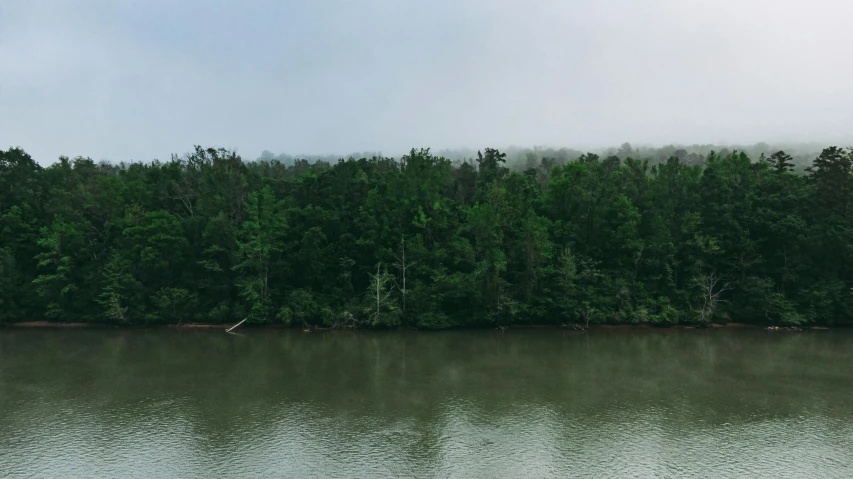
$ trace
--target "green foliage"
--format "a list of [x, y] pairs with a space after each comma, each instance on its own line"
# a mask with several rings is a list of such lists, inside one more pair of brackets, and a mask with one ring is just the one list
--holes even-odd
[[130, 272], [130, 262], [124, 259], [119, 251], [113, 251], [108, 262], [104, 266], [102, 272], [104, 285], [97, 301], [103, 308], [103, 316], [112, 322], [123, 323], [131, 323], [131, 317], [128, 311], [128, 305], [132, 300], [134, 293], [140, 286]]
[[74, 270], [73, 259], [69, 252], [77, 241], [79, 235], [72, 225], [66, 223], [60, 215], [56, 215], [53, 222], [48, 226], [42, 227], [40, 231], [41, 236], [37, 244], [44, 250], [36, 256], [38, 267], [41, 272], [33, 281], [39, 294], [46, 300], [45, 316], [52, 319], [67, 320], [71, 318], [73, 313], [70, 296], [78, 288], [73, 276]]
[[334, 315], [330, 308], [317, 302], [311, 289], [298, 289], [291, 292], [288, 296], [286, 301], [286, 305], [281, 308], [276, 317], [285, 324], [307, 327], [313, 324], [322, 324], [326, 326], [331, 326], [335, 324]]
[[248, 316], [252, 323], [278, 322], [295, 327], [442, 329], [461, 326], [492, 327], [519, 324], [615, 323], [667, 325], [727, 321], [780, 325], [853, 323], [853, 151], [834, 147], [823, 150], [803, 176], [803, 158], [772, 150], [753, 161], [744, 152], [665, 148], [655, 152], [626, 145], [601, 155], [557, 149], [505, 153], [491, 148], [456, 162], [424, 150], [412, 150], [398, 160], [380, 157], [315, 162], [271, 157], [247, 163], [232, 151], [196, 147], [190, 154], [170, 161], [121, 165], [98, 164], [87, 158], [65, 158], [43, 169], [19, 148], [0, 152], [0, 322], [33, 318], [122, 324], [199, 322], [234, 323]]
[[249, 193], [246, 209], [247, 217], [240, 229], [236, 255], [237, 263], [231, 269], [241, 274], [237, 282], [241, 298], [250, 305], [249, 316], [252, 322], [266, 322], [271, 320], [272, 304], [269, 282], [270, 269], [274, 254], [281, 251], [276, 241], [278, 236], [282, 234], [283, 222], [277, 210], [276, 200], [270, 188], [266, 187], [259, 192]]
[[148, 315], [147, 319], [151, 322], [166, 322], [179, 324], [185, 321], [195, 320], [198, 301], [197, 293], [191, 292], [182, 288], [170, 288], [166, 287], [159, 290], [153, 295], [153, 313]]
[[0, 248], [0, 322], [10, 322], [16, 319], [14, 315], [20, 311], [19, 300], [17, 294], [19, 279], [19, 275], [13, 252], [10, 247]]

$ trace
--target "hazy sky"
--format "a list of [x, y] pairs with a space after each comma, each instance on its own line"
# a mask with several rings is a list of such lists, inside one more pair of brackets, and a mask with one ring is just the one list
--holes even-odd
[[339, 0], [139, 0], [0, 0], [0, 149], [20, 145], [45, 165], [60, 155], [144, 161], [186, 152], [195, 144], [235, 148], [249, 159], [263, 151], [341, 154], [366, 150], [394, 154], [412, 147], [452, 148], [519, 145], [604, 146], [621, 143], [808, 141], [853, 142], [853, 0]]

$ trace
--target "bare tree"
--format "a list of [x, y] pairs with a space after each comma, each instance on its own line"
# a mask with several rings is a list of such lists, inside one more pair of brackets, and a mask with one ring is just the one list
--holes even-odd
[[359, 322], [356, 317], [352, 313], [348, 311], [344, 311], [340, 317], [341, 320], [333, 324], [333, 329], [355, 329], [359, 326]]
[[705, 323], [709, 323], [714, 314], [718, 303], [727, 301], [720, 299], [721, 294], [729, 289], [729, 283], [721, 283], [722, 279], [713, 272], [695, 277], [694, 282], [698, 287], [702, 293], [702, 298], [703, 302], [702, 307], [699, 312], [700, 320]]
[[189, 155], [185, 158], [180, 158], [172, 154], [172, 163], [179, 165], [182, 172], [178, 180], [171, 180], [166, 189], [165, 198], [178, 202], [180, 207], [176, 208], [172, 205], [167, 209], [173, 214], [182, 220], [186, 217], [179, 211], [181, 206], [190, 217], [194, 216], [194, 209], [193, 204], [200, 196], [201, 187], [200, 182], [202, 168], [204, 165], [196, 159], [193, 155]]
[[374, 325], [379, 323], [382, 307], [388, 304], [394, 288], [394, 284], [393, 277], [385, 270], [381, 270], [381, 262], [377, 264], [377, 271], [376, 275], [371, 275], [371, 295], [376, 303], [376, 311], [371, 316], [371, 321]]
[[400, 289], [402, 296], [402, 310], [406, 311], [406, 299], [408, 292], [406, 285], [406, 273], [408, 268], [415, 264], [413, 263], [407, 263], [405, 245], [405, 238], [401, 236], [401, 250], [400, 254], [395, 254], [397, 261], [395, 265], [401, 273], [402, 279], [402, 286]]
[[597, 315], [597, 310], [591, 307], [588, 301], [584, 301], [583, 306], [580, 310], [580, 315], [584, 320], [585, 324], [585, 328], [589, 329], [590, 320]]

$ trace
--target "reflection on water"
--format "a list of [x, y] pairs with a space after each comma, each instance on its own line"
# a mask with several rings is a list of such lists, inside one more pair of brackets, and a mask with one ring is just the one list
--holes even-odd
[[249, 330], [239, 337], [218, 331], [116, 330], [38, 330], [0, 329], [0, 476], [25, 477], [553, 477], [853, 477], [853, 331], [770, 333], [762, 331], [672, 331], [567, 333], [563, 331], [399, 333], [313, 333]]

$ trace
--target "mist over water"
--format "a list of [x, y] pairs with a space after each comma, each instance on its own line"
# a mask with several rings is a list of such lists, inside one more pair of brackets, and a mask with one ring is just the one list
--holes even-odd
[[601, 477], [787, 477], [842, 478], [852, 475], [853, 407], [848, 399], [853, 378], [846, 362], [853, 340], [848, 331], [785, 333], [754, 331], [548, 332], [312, 333], [246, 330], [239, 337], [216, 332], [179, 332], [163, 330], [37, 331], [5, 329], [0, 338], [0, 475], [15, 477]]

